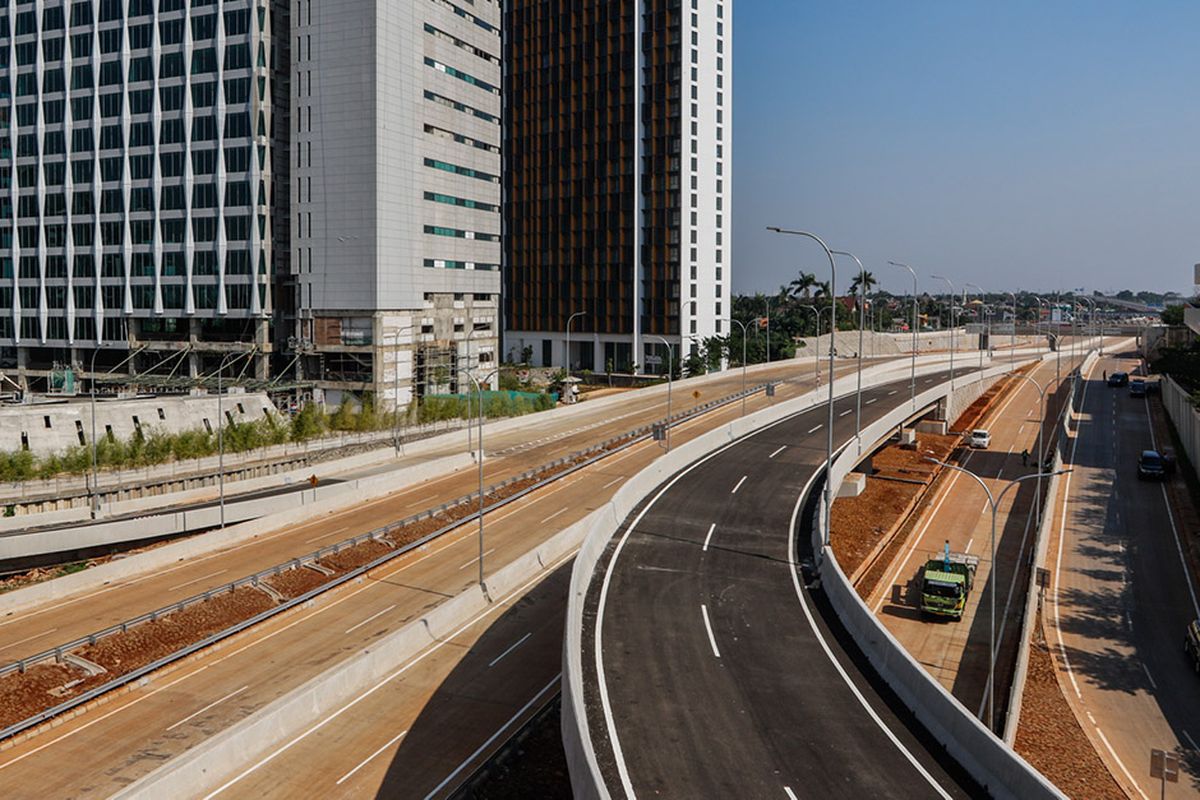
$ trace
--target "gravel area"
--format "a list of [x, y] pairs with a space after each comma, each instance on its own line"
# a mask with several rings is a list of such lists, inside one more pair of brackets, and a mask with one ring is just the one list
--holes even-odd
[[1015, 746], [1017, 752], [1071, 798], [1093, 800], [1124, 800], [1126, 796], [1097, 753], [1064, 697], [1056, 675], [1056, 667], [1042, 635], [1042, 621], [1039, 613], [1030, 645], [1029, 664]]

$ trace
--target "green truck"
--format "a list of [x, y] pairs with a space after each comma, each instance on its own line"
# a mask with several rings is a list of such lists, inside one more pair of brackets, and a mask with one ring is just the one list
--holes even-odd
[[965, 610], [967, 598], [971, 590], [980, 558], [968, 554], [951, 552], [947, 541], [942, 557], [928, 559], [921, 572], [921, 610], [924, 614], [961, 619]]

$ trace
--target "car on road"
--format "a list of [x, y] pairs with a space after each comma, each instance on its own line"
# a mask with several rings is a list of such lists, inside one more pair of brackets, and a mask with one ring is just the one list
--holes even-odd
[[1189, 655], [1192, 661], [1194, 670], [1200, 675], [1200, 618], [1191, 622], [1186, 632], [1184, 644], [1185, 653]]
[[1146, 382], [1141, 378], [1133, 378], [1129, 384], [1129, 393], [1131, 397], [1146, 397], [1147, 393]]
[[1127, 373], [1117, 371], [1108, 376], [1107, 384], [1111, 387], [1121, 387], [1127, 385], [1129, 378]]
[[1163, 480], [1167, 477], [1166, 465], [1161, 455], [1156, 450], [1144, 450], [1139, 457], [1137, 468], [1138, 480]]
[[968, 443], [971, 448], [976, 449], [987, 449], [990, 445], [990, 432], [986, 429], [975, 429], [970, 434], [968, 438]]

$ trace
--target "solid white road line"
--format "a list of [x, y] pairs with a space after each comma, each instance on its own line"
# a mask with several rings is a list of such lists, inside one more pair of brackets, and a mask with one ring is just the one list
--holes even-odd
[[50, 634], [60, 630], [57, 628], [53, 628], [48, 630], [5, 645], [0, 647], [0, 651], [2, 651]]
[[178, 721], [166, 729], [167, 732], [171, 731], [212, 708], [244, 691], [249, 687], [246, 685], [207, 705], [190, 715]]
[[1186, 730], [1182, 729], [1181, 730], [1182, 735], [1186, 738], [1190, 745], [1193, 750], [1200, 750], [1200, 746], [1198, 746], [1196, 742]]
[[[1167, 515], [1172, 531], [1179, 559], [1184, 575], [1184, 581], [1188, 588], [1193, 605], [1193, 610], [1196, 616], [1200, 616], [1200, 607], [1187, 563], [1183, 553], [1177, 528], [1168, 495], [1165, 486], [1160, 483], [1160, 489]], [[1151, 437], [1152, 448], [1157, 450], [1156, 438], [1154, 434], [1153, 423], [1149, 408], [1149, 403], [1145, 402], [1146, 415]]]
[[821, 429], [824, 425], [819, 424], [818, 425], [809, 430], [808, 433], [810, 435]]
[[396, 604], [392, 604], [386, 608], [368, 617], [345, 631], [346, 635], [367, 624], [386, 613], [396, 608]]
[[224, 573], [228, 572], [228, 568], [226, 568], [176, 585], [168, 588], [168, 591], [173, 591]]
[[569, 507], [564, 507], [541, 520], [541, 525], [560, 515], [564, 513], [569, 510]]
[[425, 800], [428, 800], [436, 795], [462, 771], [482, 753], [515, 722], [519, 719], [548, 691], [561, 682], [561, 671], [532, 698], [515, 714], [498, 729], [478, 748], [426, 796]]
[[786, 796], [791, 800], [799, 800], [795, 794], [791, 788], [785, 785], [784, 789]]
[[605, 489], [625, 479], [626, 476], [620, 476], [615, 478], [602, 486], [601, 488]]
[[715, 657], [720, 658], [720, 653], [718, 648], [705, 604], [701, 604], [701, 609], [704, 623], [712, 651]]
[[795, 561], [797, 521], [803, 501], [818, 473], [815, 471], [797, 498], [789, 525], [790, 534], [787, 540], [787, 548], [786, 559], [789, 565], [794, 588], [808, 623], [826, 656], [833, 665], [845, 684], [871, 718], [891, 742], [923, 778], [928, 782], [938, 795], [946, 800], [951, 800], [951, 797], [897, 737], [878, 715], [846, 672], [839, 660], [835, 656], [814, 618], [802, 590], [799, 579], [799, 564]]
[[[205, 796], [204, 800], [209, 800], [229, 788], [341, 715], [378, 690], [454, 640], [466, 630], [488, 616], [503, 608], [511, 598], [521, 596], [525, 591], [543, 578], [545, 574], [541, 574], [512, 592], [503, 601], [498, 602], [467, 622], [449, 636], [439, 640], [423, 652], [396, 670], [301, 734], [295, 737]], [[550, 566], [551, 571], [575, 556], [571, 553]], [[494, 739], [498, 732], [476, 752], [480, 752]], [[561, 672], [546, 688], [558, 682], [561, 677]], [[461, 769], [461, 765], [442, 785], [449, 781]]]
[[732, 488], [731, 494], [736, 494], [745, 481], [747, 480], [748, 476], [744, 475], [737, 483], [733, 489]]
[[500, 661], [531, 637], [531, 632], [528, 632], [512, 645], [504, 651], [489, 663], [488, 666], [490, 668]]
[[772, 459], [777, 455], [784, 451], [787, 447], [787, 445], [783, 445], [778, 448], [767, 457], [770, 459]]
[[1100, 727], [1096, 725], [1095, 730], [1108, 751], [1126, 777], [1144, 800], [1149, 800], [1148, 796], [1142, 790], [1136, 780], [1122, 761]]
[[709, 544], [716, 526], [715, 523], [712, 523], [704, 540], [702, 548], [702, 551], [707, 551]]
[[351, 777], [374, 758], [407, 734], [407, 729], [398, 734], [375, 751], [351, 770], [337, 780], [335, 785], [340, 785]]
[[[466, 568], [477, 562], [480, 557], [478, 555], [473, 558], [459, 567], [458, 570], [461, 570]], [[486, 551], [482, 554], [485, 557], [495, 552], [495, 548]]]

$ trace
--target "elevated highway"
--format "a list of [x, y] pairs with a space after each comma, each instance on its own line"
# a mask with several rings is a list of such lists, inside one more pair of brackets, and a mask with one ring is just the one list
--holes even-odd
[[[832, 611], [811, 568], [813, 559], [803, 503], [815, 501], [815, 484], [825, 459], [827, 408], [820, 406], [780, 421], [717, 450], [678, 473], [627, 519], [597, 563], [584, 602], [581, 662], [590, 735], [605, 788], [612, 796], [733, 797], [975, 797], [983, 791], [942, 750], [874, 674]], [[864, 391], [864, 423], [908, 402], [906, 379]], [[834, 444], [839, 448], [854, 437], [854, 397], [835, 402]], [[948, 372], [921, 378], [924, 385], [946, 381]]]

